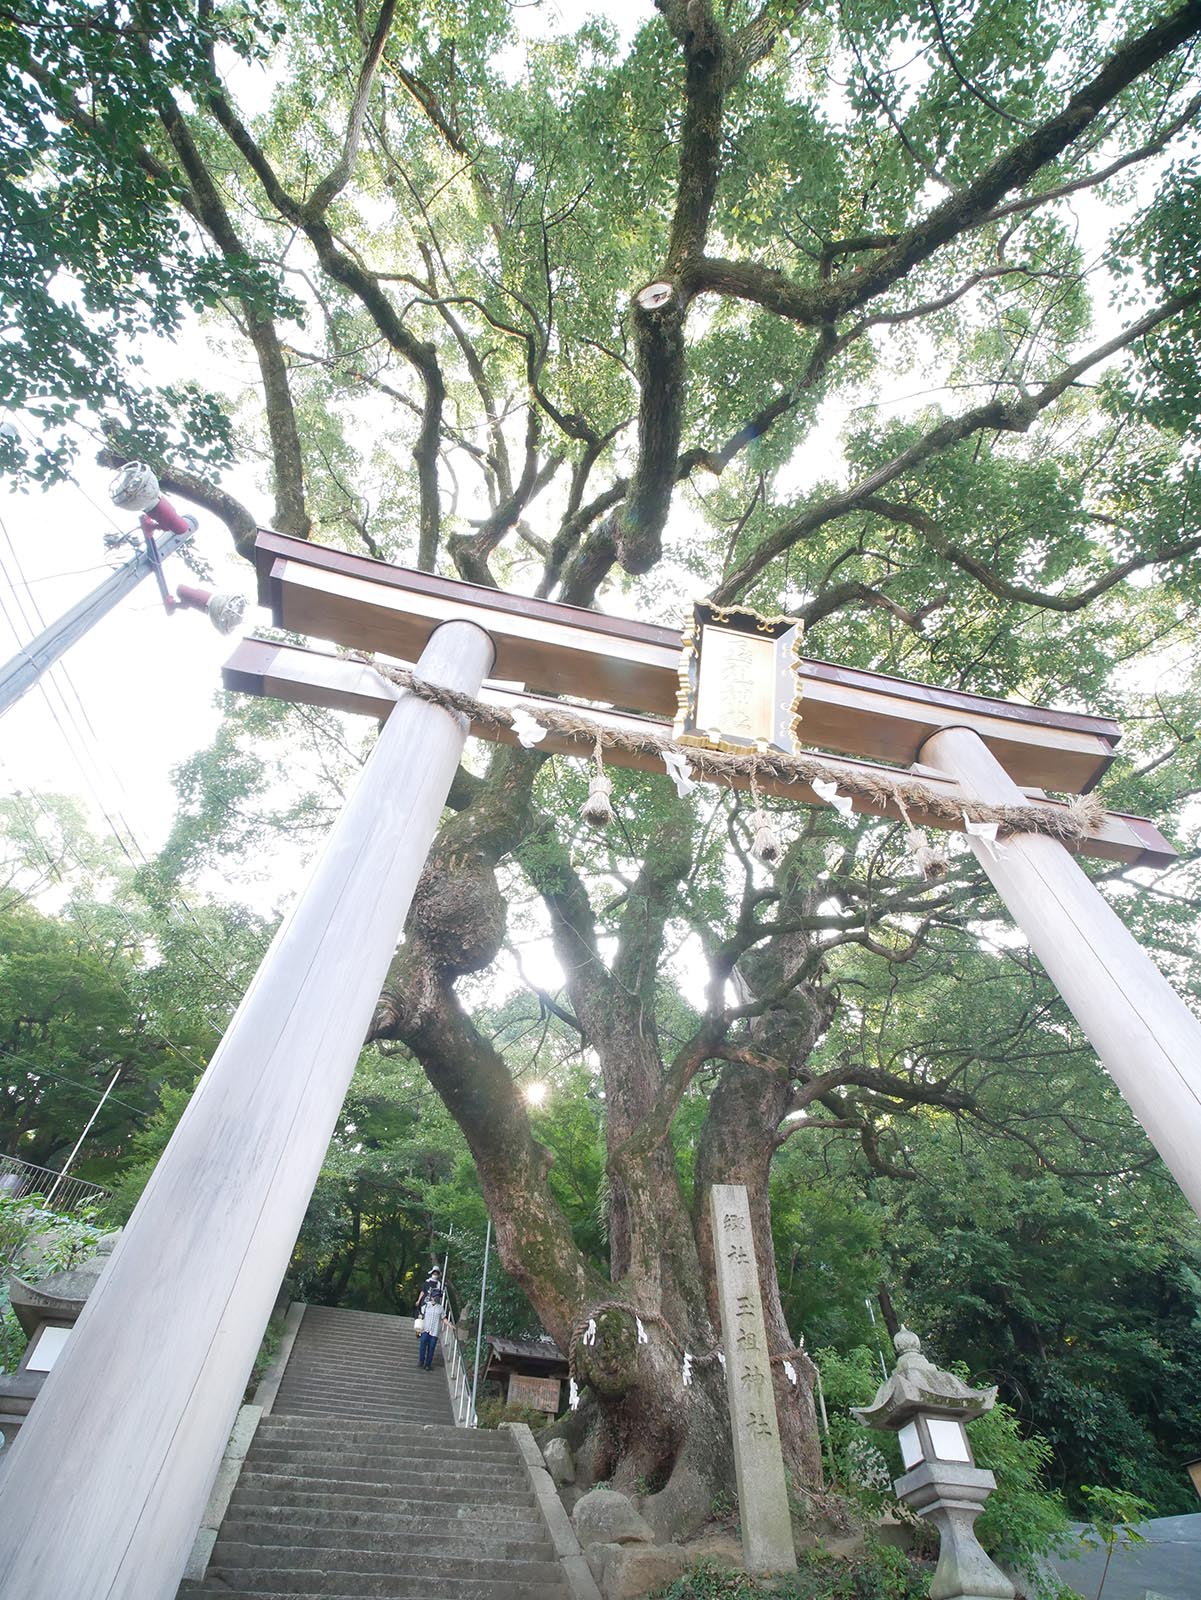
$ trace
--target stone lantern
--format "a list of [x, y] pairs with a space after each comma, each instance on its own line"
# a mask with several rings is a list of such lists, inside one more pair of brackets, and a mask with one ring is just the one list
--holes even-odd
[[11, 1273], [8, 1280], [12, 1309], [29, 1341], [17, 1370], [0, 1379], [0, 1467], [6, 1462], [8, 1449], [32, 1407], [49, 1371], [57, 1360], [120, 1235], [120, 1230], [99, 1239], [94, 1254], [73, 1268], [58, 1271], [32, 1284]]
[[996, 1481], [991, 1471], [976, 1467], [964, 1424], [993, 1408], [997, 1389], [974, 1390], [955, 1376], [934, 1366], [921, 1352], [919, 1337], [902, 1327], [893, 1339], [899, 1357], [893, 1375], [880, 1387], [871, 1405], [851, 1411], [865, 1426], [897, 1433], [905, 1471], [892, 1485], [899, 1500], [940, 1530], [940, 1558], [930, 1589], [931, 1600], [1014, 1600], [1014, 1587], [978, 1544], [973, 1525]]

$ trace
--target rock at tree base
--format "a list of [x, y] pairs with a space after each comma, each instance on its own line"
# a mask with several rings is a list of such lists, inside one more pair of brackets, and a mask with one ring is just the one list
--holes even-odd
[[587, 1552], [588, 1565], [602, 1592], [603, 1600], [638, 1600], [650, 1591], [673, 1581], [683, 1573], [689, 1564], [689, 1558], [682, 1546], [607, 1543], [592, 1545]]
[[553, 1481], [557, 1487], [573, 1484], [575, 1480], [575, 1467], [573, 1455], [567, 1443], [562, 1438], [556, 1438], [549, 1441], [542, 1451], [547, 1469]]
[[581, 1547], [600, 1544], [654, 1544], [654, 1532], [624, 1494], [599, 1486], [585, 1494], [576, 1504], [572, 1513], [572, 1520]]

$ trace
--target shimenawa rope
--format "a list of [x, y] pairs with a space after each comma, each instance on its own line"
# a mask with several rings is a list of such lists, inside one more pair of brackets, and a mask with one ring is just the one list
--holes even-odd
[[[1096, 832], [1104, 822], [1104, 809], [1094, 795], [1074, 796], [1062, 810], [1034, 804], [996, 805], [955, 792], [949, 794], [917, 778], [879, 770], [868, 772], [831, 764], [811, 754], [790, 754], [779, 751], [731, 753], [684, 745], [656, 733], [605, 727], [592, 717], [541, 704], [518, 707], [549, 731], [585, 741], [596, 751], [617, 751], [661, 758], [665, 752], [677, 752], [708, 781], [727, 784], [733, 779], [811, 783], [815, 779], [836, 784], [840, 791], [882, 806], [892, 805], [903, 818], [908, 807], [950, 821], [996, 822], [1005, 834], [1037, 833], [1072, 845]], [[413, 693], [417, 697], [487, 728], [512, 730], [514, 716], [508, 709], [488, 704], [462, 692], [431, 684], [408, 668], [382, 663], [369, 654], [356, 653], [353, 658], [369, 666], [386, 680]]]

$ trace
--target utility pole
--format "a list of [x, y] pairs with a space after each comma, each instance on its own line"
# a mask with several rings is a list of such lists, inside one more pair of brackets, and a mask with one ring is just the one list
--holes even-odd
[[123, 1069], [118, 1067], [112, 1078], [88, 1120], [74, 1147], [60, 1171], [46, 1198], [46, 1204], [48, 1208], [64, 1181], [81, 1147], [118, 1080]]
[[139, 513], [145, 547], [68, 612], [22, 648], [0, 670], [0, 717], [30, 688], [52, 664], [80, 639], [147, 575], [153, 573], [167, 614], [181, 608], [205, 611], [219, 632], [228, 633], [239, 624], [245, 608], [243, 597], [183, 586], [172, 596], [163, 571], [163, 560], [189, 542], [198, 525], [195, 517], [180, 514], [163, 495], [153, 472], [142, 463], [132, 462], [123, 467], [110, 486], [110, 497], [121, 510]]
[[183, 531], [168, 531], [154, 542], [154, 554], [147, 550], [140, 551], [69, 611], [18, 651], [0, 670], [0, 715], [4, 714], [42, 675], [50, 666], [75, 644], [151, 572], [161, 572], [161, 562], [192, 538], [190, 519], [179, 518]]

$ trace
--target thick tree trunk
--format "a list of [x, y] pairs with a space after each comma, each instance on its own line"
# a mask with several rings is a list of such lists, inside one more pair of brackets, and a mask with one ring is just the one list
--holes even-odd
[[785, 1452], [798, 1486], [820, 1485], [820, 1464], [808, 1361], [794, 1355], [775, 1280], [767, 1188], [772, 1142], [791, 1090], [786, 1074], [727, 1073], [715, 1098], [697, 1176], [698, 1205], [695, 1219], [683, 1194], [664, 1105], [665, 1070], [654, 1021], [658, 965], [668, 905], [692, 858], [687, 829], [674, 836], [630, 888], [618, 954], [611, 970], [599, 955], [589, 898], [552, 829], [537, 824], [539, 886], [553, 907], [557, 944], [583, 1038], [598, 1054], [605, 1096], [610, 1260], [607, 1280], [578, 1250], [545, 1181], [552, 1155], [537, 1142], [507, 1065], [461, 1009], [453, 988], [457, 975], [490, 964], [504, 936], [504, 910], [493, 872], [495, 860], [530, 836], [529, 758], [515, 753], [498, 757], [490, 777], [465, 810], [445, 826], [414, 898], [408, 930], [377, 1017], [376, 1034], [404, 1039], [468, 1139], [494, 1223], [499, 1257], [570, 1360], [584, 1405], [572, 1427], [584, 1477], [638, 1493], [651, 1523], [664, 1535], [691, 1530], [709, 1514], [715, 1495], [734, 1485], [725, 1375], [719, 1362], [711, 1249], [703, 1197], [711, 1181], [745, 1183], [750, 1193], [768, 1334], [773, 1351], [790, 1359], [798, 1381], [790, 1384], [780, 1360], [773, 1365]]

